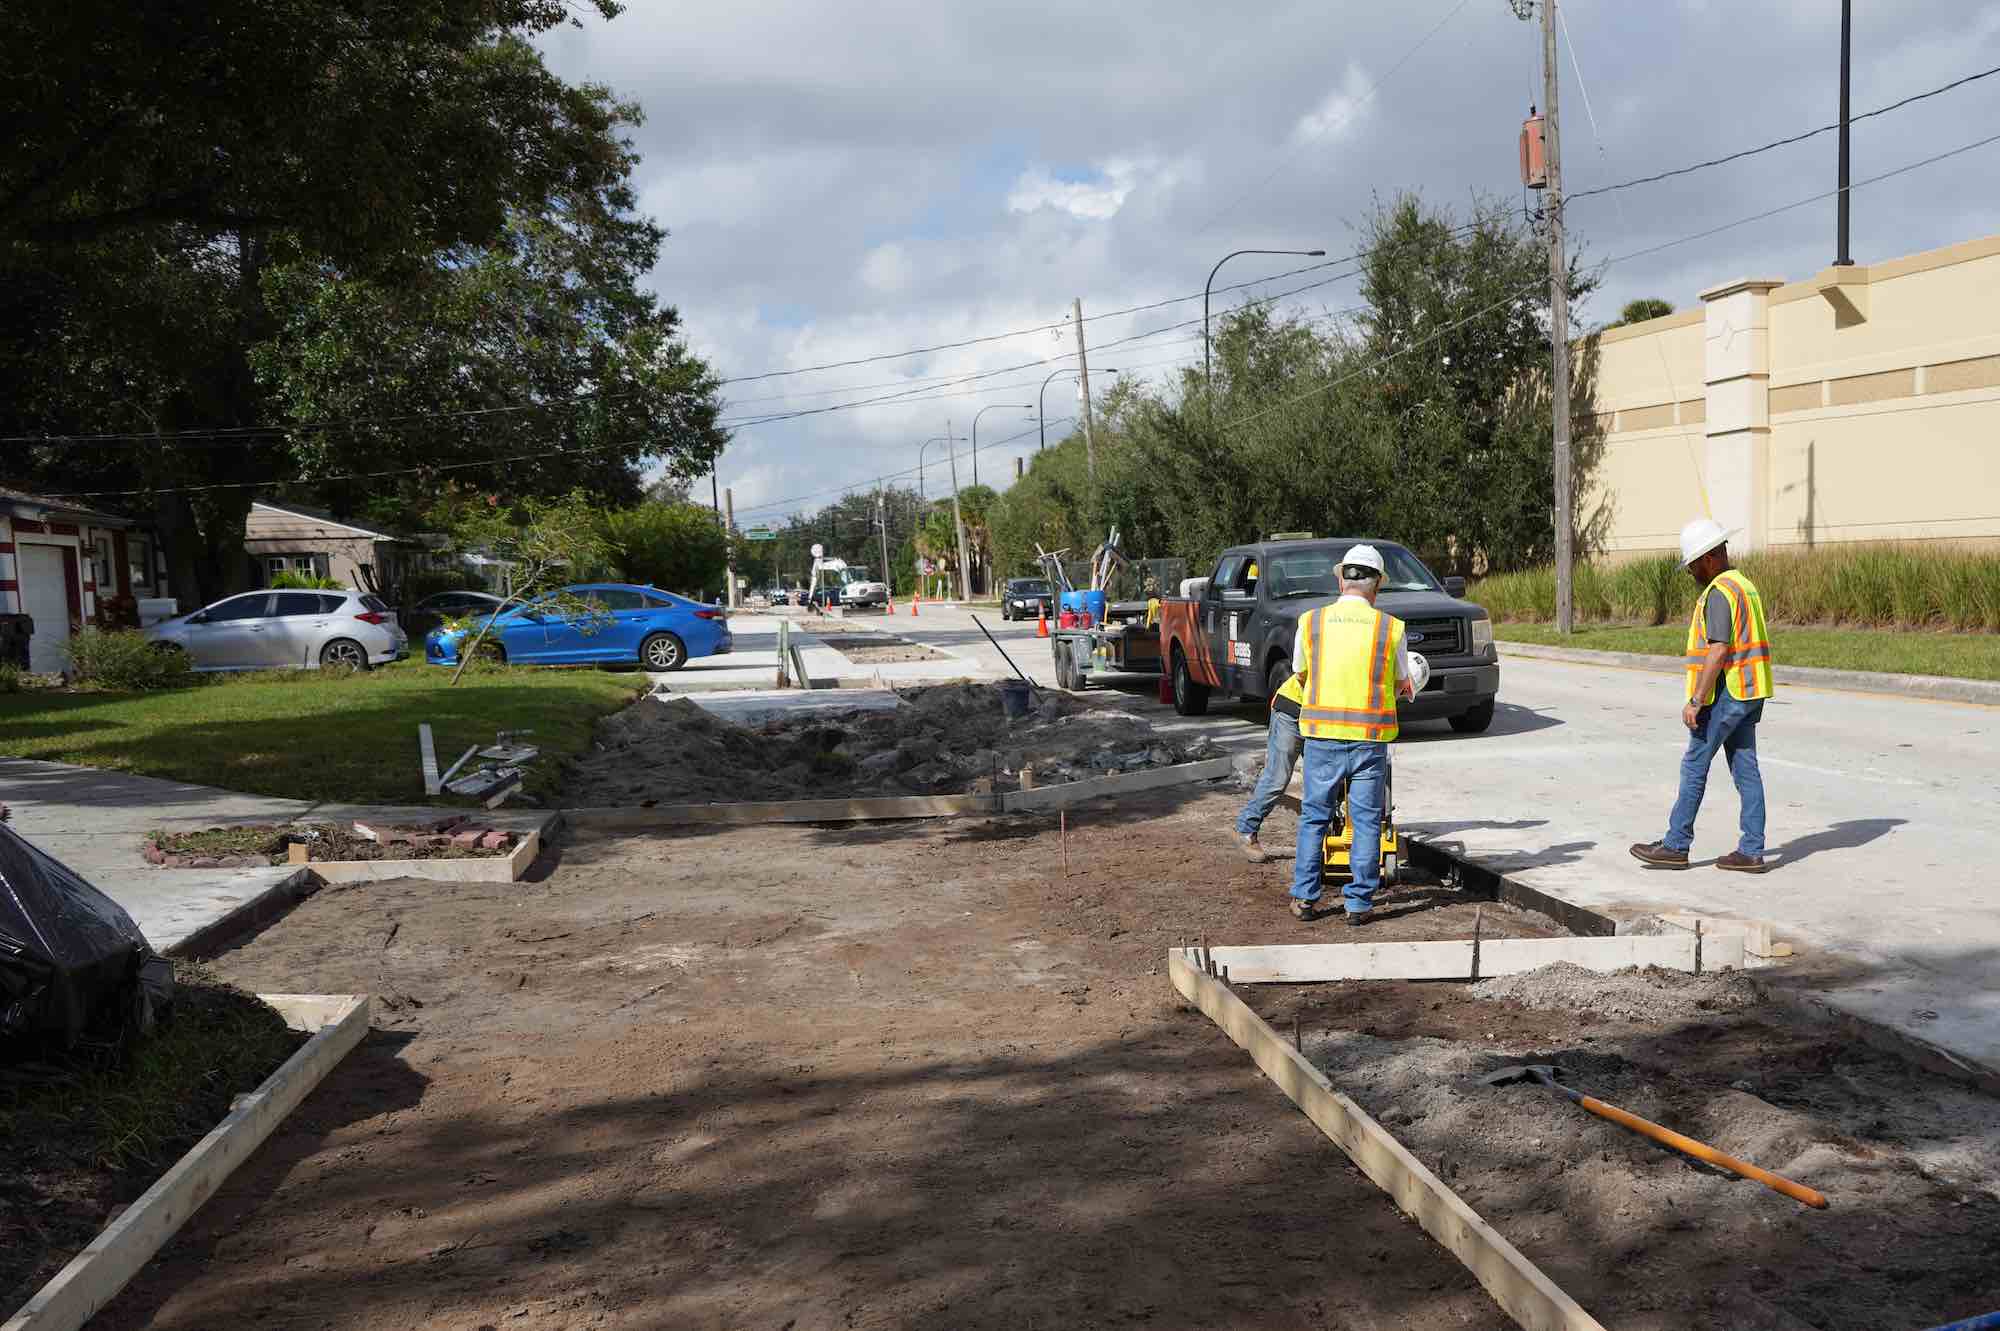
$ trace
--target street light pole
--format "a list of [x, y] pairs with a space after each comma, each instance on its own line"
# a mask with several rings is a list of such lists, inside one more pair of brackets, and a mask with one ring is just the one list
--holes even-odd
[[1305, 251], [1263, 249], [1246, 249], [1232, 252], [1219, 260], [1210, 273], [1204, 287], [1203, 337], [1204, 341], [1204, 387], [1208, 385], [1212, 378], [1209, 337], [1210, 290], [1214, 277], [1221, 267], [1232, 258], [1248, 254], [1293, 256], [1298, 257], [1323, 257], [1327, 251], [1320, 249]]
[[1016, 407], [1023, 410], [1034, 409], [1033, 404], [991, 404], [976, 411], [972, 422], [971, 441], [972, 471], [972, 484], [978, 486], [977, 463], [978, 446], [977, 441], [977, 428], [979, 419], [985, 411], [997, 408]]
[[919, 456], [919, 488], [920, 504], [924, 498], [924, 451], [933, 444], [946, 441], [947, 436], [937, 436], [927, 440], [920, 445]]
[[[1047, 385], [1056, 377], [1066, 374], [1078, 373], [1074, 367], [1063, 367], [1052, 372], [1044, 380], [1038, 393], [1037, 409], [1039, 426], [1039, 437], [1038, 452], [1046, 446], [1045, 394]], [[1100, 367], [1100, 373], [1115, 375], [1121, 373], [1120, 369]]]
[[953, 514], [959, 560], [960, 588], [961, 602], [971, 601], [969, 558], [955, 469], [955, 444], [950, 435], [950, 425], [948, 420], [946, 438], [951, 469]]
[[1851, 51], [1851, 0], [1842, 0], [1839, 93], [1837, 246], [1836, 266], [1849, 266], [1853, 264], [1850, 247], [1850, 77]]

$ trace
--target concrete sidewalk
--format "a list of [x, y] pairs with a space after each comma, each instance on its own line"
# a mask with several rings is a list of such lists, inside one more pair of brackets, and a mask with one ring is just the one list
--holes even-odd
[[[396, 822], [438, 817], [453, 810], [428, 806], [362, 806], [263, 797], [142, 776], [34, 760], [0, 759], [0, 802], [10, 806], [12, 826], [36, 846], [67, 865], [120, 904], [134, 918], [155, 950], [164, 951], [292, 879], [300, 870], [293, 865], [238, 869], [161, 869], [145, 863], [140, 854], [147, 834], [157, 829], [187, 830], [243, 820], [281, 822], [302, 818], [337, 821], [371, 817]], [[518, 831], [541, 825], [550, 815], [539, 808], [473, 811], [483, 823]]]

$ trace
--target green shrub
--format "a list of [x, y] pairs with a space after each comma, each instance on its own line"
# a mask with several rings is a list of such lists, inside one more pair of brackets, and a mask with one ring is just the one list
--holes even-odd
[[270, 579], [269, 586], [277, 590], [345, 590], [345, 586], [337, 579], [287, 570]]
[[[1754, 552], [1740, 559], [1742, 570], [1760, 588], [1769, 618], [1776, 623], [1884, 628], [1928, 628], [1966, 632], [2000, 631], [2000, 554], [1909, 545], [1879, 544]], [[1700, 588], [1670, 554], [1605, 566], [1582, 564], [1576, 568], [1573, 597], [1577, 620], [1649, 624], [1682, 624], [1690, 617]], [[1553, 619], [1554, 579], [1552, 566], [1480, 579], [1468, 594], [1500, 621], [1544, 622]]]
[[69, 640], [67, 651], [70, 675], [77, 684], [109, 690], [122, 691], [160, 689], [184, 682], [190, 667], [185, 651], [153, 644], [134, 631], [109, 631], [87, 626]]
[[17, 666], [11, 663], [0, 663], [0, 694], [11, 694], [25, 691], [24, 672]]
[[484, 591], [488, 589], [481, 581], [462, 568], [421, 569], [409, 573], [395, 590], [399, 605], [411, 606], [427, 597], [440, 592], [465, 590]]

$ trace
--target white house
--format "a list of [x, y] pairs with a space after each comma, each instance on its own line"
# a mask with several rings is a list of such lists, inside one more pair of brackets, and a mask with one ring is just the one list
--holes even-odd
[[29, 656], [33, 671], [53, 673], [66, 667], [66, 644], [76, 628], [109, 617], [110, 603], [131, 600], [134, 617], [140, 603], [168, 595], [164, 562], [152, 532], [130, 518], [82, 507], [70, 502], [0, 486], [0, 614], [26, 613], [34, 621]]

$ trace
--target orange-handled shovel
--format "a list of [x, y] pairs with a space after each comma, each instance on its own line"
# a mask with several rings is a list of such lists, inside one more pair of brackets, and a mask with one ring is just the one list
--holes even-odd
[[1561, 1084], [1556, 1078], [1561, 1070], [1552, 1065], [1521, 1065], [1500, 1069], [1483, 1079], [1491, 1086], [1531, 1080], [1561, 1094], [1592, 1113], [1688, 1155], [1757, 1182], [1815, 1209], [1826, 1209], [1830, 1203], [1822, 1193], [1717, 1150], [1712, 1147]]

